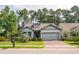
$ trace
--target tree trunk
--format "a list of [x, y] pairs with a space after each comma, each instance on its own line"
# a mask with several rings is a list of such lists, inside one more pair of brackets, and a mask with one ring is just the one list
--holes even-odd
[[15, 42], [13, 42], [13, 47], [15, 47]]

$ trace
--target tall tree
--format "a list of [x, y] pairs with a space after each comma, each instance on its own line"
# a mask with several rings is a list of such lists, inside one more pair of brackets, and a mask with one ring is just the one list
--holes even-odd
[[30, 10], [29, 13], [30, 19], [33, 19], [35, 17], [34, 13], [36, 12], [34, 10]]
[[72, 13], [74, 13], [74, 20], [78, 22], [79, 22], [79, 7], [77, 6], [73, 6], [71, 9]]
[[22, 19], [26, 21], [28, 21], [28, 10], [24, 8], [25, 9], [20, 10], [17, 10], [18, 18], [19, 20], [23, 20]]
[[75, 16], [71, 15], [71, 11], [69, 10], [62, 10], [62, 13], [64, 20], [65, 18], [64, 22], [67, 23], [74, 23], [75, 22], [74, 17]]
[[13, 12], [15, 11], [11, 11], [9, 7], [7, 5], [5, 8], [1, 10], [0, 19], [0, 26], [1, 24], [0, 28], [1, 27], [5, 29], [5, 34], [7, 37], [11, 37], [11, 35], [15, 35], [17, 32], [17, 27], [18, 29], [17, 24], [17, 17], [15, 13]]

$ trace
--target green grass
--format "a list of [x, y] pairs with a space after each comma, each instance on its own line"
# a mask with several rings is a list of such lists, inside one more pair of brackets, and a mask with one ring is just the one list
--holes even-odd
[[[37, 45], [31, 46], [17, 46], [17, 44], [14, 48], [44, 48], [44, 45], [39, 45], [35, 46]], [[13, 48], [12, 45], [8, 46], [0, 46], [0, 48]]]
[[71, 45], [73, 43], [75, 43], [73, 41], [65, 40], [64, 41], [64, 42]]
[[65, 40], [64, 42], [67, 44], [74, 46], [75, 46], [79, 47], [79, 42], [69, 41], [71, 40]]
[[[15, 48], [44, 48], [44, 42], [42, 41], [28, 41], [30, 42], [21, 43], [23, 42], [19, 43], [21, 42], [15, 42], [16, 46], [15, 44]], [[12, 48], [12, 43], [9, 41], [5, 42], [0, 42], [0, 48]]]
[[[26, 42], [15, 42], [16, 45], [44, 45], [44, 42], [42, 41], [30, 41]], [[11, 45], [13, 44], [9, 41], [5, 42], [0, 42], [0, 45]]]

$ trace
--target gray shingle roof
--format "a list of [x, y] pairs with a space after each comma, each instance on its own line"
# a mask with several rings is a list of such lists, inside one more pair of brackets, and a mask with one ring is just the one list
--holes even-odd
[[75, 27], [79, 26], [79, 23], [60, 23], [59, 27], [62, 29], [64, 30], [62, 31], [65, 31], [70, 32], [73, 27]]
[[[58, 28], [62, 29], [64, 31], [68, 31], [68, 33], [71, 29], [71, 28], [79, 26], [79, 23], [60, 23]], [[27, 23], [27, 25], [26, 23], [24, 27], [29, 27], [33, 29], [34, 30], [40, 30], [45, 27], [50, 25], [51, 24], [57, 27], [55, 24], [51, 23], [40, 23], [39, 26], [35, 27], [32, 27], [33, 24], [31, 23]]]
[[54, 24], [52, 23], [40, 23], [39, 26], [35, 27], [32, 27], [33, 24], [32, 23], [28, 23], [23, 27], [29, 27], [33, 29], [34, 30], [40, 30], [45, 27], [51, 25], [56, 26], [54, 27], [58, 27]]

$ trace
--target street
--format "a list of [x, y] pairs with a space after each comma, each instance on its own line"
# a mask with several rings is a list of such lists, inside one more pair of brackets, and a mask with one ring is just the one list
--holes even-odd
[[44, 49], [33, 49], [27, 48], [29, 49], [21, 48], [23, 49], [19, 48], [21, 49], [15, 49], [11, 48], [9, 49], [0, 49], [0, 54], [79, 54], [79, 48], [58, 48], [48, 49], [42, 48]]

